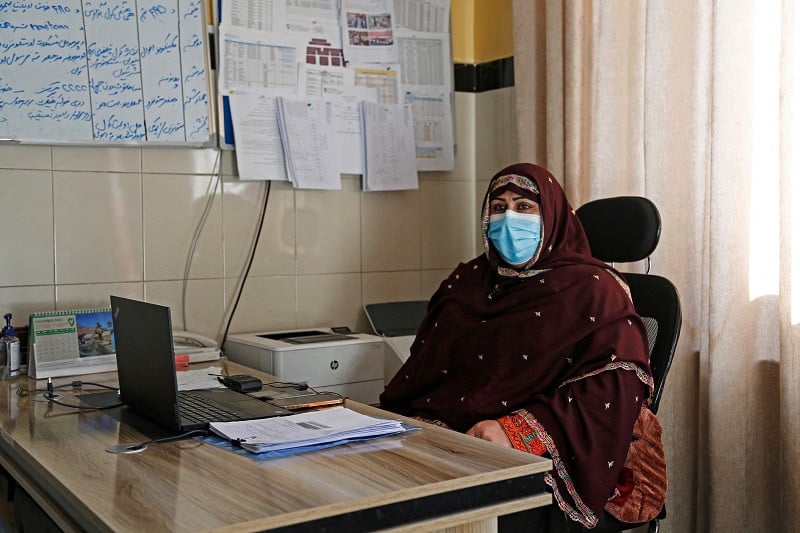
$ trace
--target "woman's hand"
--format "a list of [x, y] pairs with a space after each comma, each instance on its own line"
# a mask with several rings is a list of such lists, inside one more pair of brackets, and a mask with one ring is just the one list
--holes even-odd
[[508, 447], [513, 447], [500, 423], [495, 420], [483, 420], [472, 426], [465, 434], [476, 437]]

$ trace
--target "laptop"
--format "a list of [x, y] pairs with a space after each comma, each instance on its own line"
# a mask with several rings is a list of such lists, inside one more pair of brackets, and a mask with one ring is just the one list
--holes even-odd
[[256, 419], [292, 414], [288, 410], [229, 389], [179, 391], [177, 385], [170, 308], [155, 304], [112, 295], [110, 298], [115, 339], [120, 401], [141, 415], [166, 429], [180, 433], [208, 427], [209, 422]]

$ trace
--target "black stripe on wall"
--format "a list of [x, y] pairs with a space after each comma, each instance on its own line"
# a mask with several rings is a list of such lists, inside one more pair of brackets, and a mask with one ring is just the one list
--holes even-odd
[[454, 78], [455, 92], [481, 92], [514, 86], [514, 72], [513, 57], [509, 57], [479, 64], [472, 64], [454, 63]]

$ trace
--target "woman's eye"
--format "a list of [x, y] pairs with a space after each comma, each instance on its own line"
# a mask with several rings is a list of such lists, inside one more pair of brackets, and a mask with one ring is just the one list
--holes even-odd
[[505, 211], [505, 205], [501, 204], [495, 204], [491, 206], [491, 210], [497, 212], [501, 212]]

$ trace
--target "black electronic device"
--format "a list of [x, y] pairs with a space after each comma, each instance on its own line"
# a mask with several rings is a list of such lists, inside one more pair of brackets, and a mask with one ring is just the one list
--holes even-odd
[[233, 390], [244, 393], [260, 391], [262, 388], [262, 381], [254, 376], [239, 374], [241, 375], [222, 376], [218, 377], [218, 380], [227, 387]]

